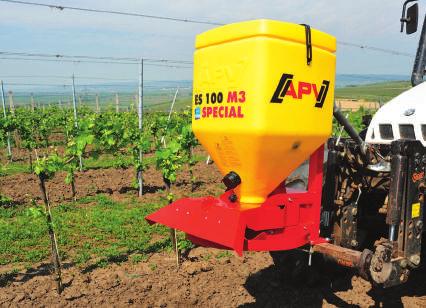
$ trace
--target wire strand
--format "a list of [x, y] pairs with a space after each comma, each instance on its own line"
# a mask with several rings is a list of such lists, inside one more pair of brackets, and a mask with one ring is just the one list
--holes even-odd
[[[62, 11], [66, 9], [71, 10], [82, 11], [96, 13], [104, 13], [128, 16], [149, 18], [179, 22], [215, 25], [224, 25], [224, 23], [213, 21], [203, 21], [190, 18], [177, 18], [165, 16], [161, 16], [138, 13], [134, 13], [121, 11], [96, 9], [82, 7], [64, 6], [54, 4], [35, 2], [16, 0], [0, 0], [2, 2], [22, 5], [46, 7]], [[77, 56], [61, 55], [24, 53], [14, 52], [0, 52], [0, 54], [7, 55], [13, 55], [37, 57], [73, 58], [78, 59], [100, 60], [123, 61], [122, 64], [134, 64], [132, 62], [139, 62], [139, 59], [135, 58], [104, 57], [86, 56], [75, 55]], [[345, 46], [385, 53], [396, 56], [413, 57], [414, 55], [409, 53], [391, 49], [343, 41], [337, 41], [338, 44]], [[191, 61], [174, 60], [164, 59], [154, 59], [146, 58], [145, 61], [150, 62], [161, 62], [172, 63], [170, 62], [185, 64], [192, 64]], [[117, 62], [104, 62], [110, 64], [118, 64]], [[93, 62], [79, 61], [78, 62], [89, 63]], [[62, 61], [65, 62], [76, 62], [78, 61]], [[105, 63], [103, 62], [96, 62], [99, 63]]]
[[[85, 60], [60, 59], [49, 59], [41, 58], [43, 59], [30, 57], [31, 58], [19, 57], [0, 57], [0, 60], [16, 60], [29, 61], [52, 62], [59, 62], [74, 63], [76, 64], [81, 63], [104, 64], [109, 64], [132, 65], [138, 65], [138, 63], [136, 62], [107, 61]], [[164, 67], [175, 68], [192, 69], [192, 66], [175, 65], [167, 64], [148, 63], [144, 63], [144, 66]]]
[[[75, 55], [56, 54], [44, 53], [19, 52], [9, 51], [0, 51], [0, 55], [11, 56], [39, 57], [53, 58], [58, 59], [75, 59], [98, 60], [105, 60], [116, 61], [135, 62], [140, 63], [140, 58], [124, 57], [102, 56]], [[172, 63], [187, 64], [191, 64], [194, 62], [187, 60], [161, 59], [151, 58], [143, 58], [144, 62], [163, 63]]]
[[81, 7], [65, 6], [53, 4], [33, 2], [14, 0], [0, 0], [2, 2], [6, 2], [16, 4], [27, 5], [32, 6], [47, 7], [52, 9], [56, 9], [60, 11], [67, 10], [71, 10], [88, 12], [97, 13], [105, 13], [109, 14], [129, 16], [146, 18], [179, 22], [212, 25], [224, 25], [222, 23], [185, 18], [179, 18], [163, 16], [154, 15], [139, 13], [134, 13], [122, 11], [110, 10], [96, 9]]

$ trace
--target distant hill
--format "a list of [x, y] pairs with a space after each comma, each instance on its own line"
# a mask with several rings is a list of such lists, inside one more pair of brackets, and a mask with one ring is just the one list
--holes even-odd
[[411, 78], [405, 75], [373, 74], [336, 74], [336, 88], [340, 88], [350, 86], [364, 85], [371, 84], [386, 82], [397, 81], [407, 81]]
[[389, 100], [398, 95], [407, 89], [412, 88], [410, 82], [406, 81], [392, 81], [390, 82], [381, 82], [361, 85], [349, 86], [342, 88], [337, 88], [335, 91], [335, 97], [339, 99], [339, 98], [348, 99], [363, 99], [369, 101], [378, 101], [384, 102]]
[[[336, 77], [336, 97], [340, 98], [373, 100], [378, 101], [382, 101], [390, 99], [409, 87], [408, 77], [401, 75], [377, 75], [369, 74], [365, 75], [353, 74], [338, 74]], [[90, 106], [95, 106], [95, 98], [98, 94], [101, 108], [115, 107], [116, 93], [119, 97], [121, 109], [133, 108], [137, 103], [138, 84], [136, 80], [133, 82], [118, 82], [83, 84], [76, 79], [76, 91], [78, 102]], [[177, 98], [175, 109], [179, 109], [186, 108], [191, 105], [192, 95], [192, 80], [182, 80], [166, 81], [144, 81], [144, 104], [148, 110], [168, 110], [173, 99], [175, 91], [179, 88], [179, 94]], [[15, 105], [30, 105], [32, 94], [37, 104], [62, 104], [70, 106], [72, 98], [72, 89], [70, 85], [54, 86], [9, 86], [6, 79], [5, 84], [6, 93], [12, 90], [15, 103]]]

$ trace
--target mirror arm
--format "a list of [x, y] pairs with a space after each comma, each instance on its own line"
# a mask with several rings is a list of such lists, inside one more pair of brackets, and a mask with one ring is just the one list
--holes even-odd
[[426, 57], [426, 15], [423, 24], [418, 46], [415, 59], [411, 78], [411, 82], [413, 86], [415, 86], [423, 82], [423, 76], [425, 75]]

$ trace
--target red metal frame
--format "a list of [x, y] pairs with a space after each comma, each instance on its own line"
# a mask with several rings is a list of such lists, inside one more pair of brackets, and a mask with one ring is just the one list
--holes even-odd
[[179, 200], [145, 217], [150, 224], [159, 223], [185, 232], [190, 240], [199, 245], [210, 247], [215, 247], [234, 250], [240, 255], [245, 251], [256, 251], [289, 250], [308, 244], [315, 245], [326, 241], [319, 236], [323, 167], [324, 146], [320, 146], [310, 157], [309, 168], [308, 187], [307, 191], [286, 190], [284, 185], [280, 185], [276, 190], [269, 195], [267, 199], [260, 207], [246, 210], [240, 210], [238, 202], [229, 202], [229, 197], [234, 191], [227, 191], [219, 197], [187, 198]]

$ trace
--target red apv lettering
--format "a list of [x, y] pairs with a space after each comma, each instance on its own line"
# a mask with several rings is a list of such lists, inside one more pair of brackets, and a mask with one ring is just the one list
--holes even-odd
[[295, 99], [297, 99], [296, 91], [295, 91], [294, 87], [293, 82], [291, 82], [288, 90], [286, 94], [287, 96], [291, 96]]
[[318, 92], [316, 84], [312, 84], [312, 89], [314, 93], [316, 100], [318, 97]]
[[300, 99], [302, 98], [304, 94], [310, 94], [311, 92], [311, 84], [309, 83], [303, 82], [299, 82], [298, 85], [298, 98]]

